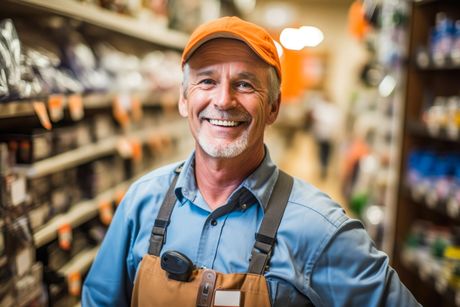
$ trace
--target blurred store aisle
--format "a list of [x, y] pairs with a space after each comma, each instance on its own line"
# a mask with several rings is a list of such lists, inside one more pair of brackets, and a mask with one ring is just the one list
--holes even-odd
[[336, 149], [331, 158], [331, 164], [329, 169], [329, 173], [326, 179], [322, 180], [320, 176], [319, 161], [316, 152], [316, 144], [311, 134], [299, 130], [294, 133], [290, 142], [287, 142], [276, 137], [277, 141], [273, 138], [273, 134], [270, 135], [268, 142], [271, 152], [275, 152], [273, 156], [274, 161], [285, 171], [292, 175], [303, 179], [315, 186], [329, 195], [337, 202], [350, 214], [343, 196], [341, 192], [341, 186], [339, 172], [339, 163], [337, 157], [339, 148]]

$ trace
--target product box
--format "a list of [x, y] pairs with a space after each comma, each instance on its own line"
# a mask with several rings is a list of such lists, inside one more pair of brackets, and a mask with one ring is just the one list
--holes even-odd
[[74, 149], [78, 147], [77, 139], [77, 131], [74, 127], [70, 126], [68, 127], [62, 127], [53, 129], [53, 138], [54, 154], [60, 154]]
[[0, 134], [0, 142], [7, 142], [10, 150], [14, 152], [17, 164], [29, 164], [48, 158], [53, 154], [52, 133], [41, 129], [35, 129], [29, 132], [13, 134]]
[[115, 125], [114, 121], [111, 115], [105, 114], [97, 114], [92, 117], [92, 125], [93, 139], [96, 141], [102, 140], [115, 135], [117, 133], [117, 129]]

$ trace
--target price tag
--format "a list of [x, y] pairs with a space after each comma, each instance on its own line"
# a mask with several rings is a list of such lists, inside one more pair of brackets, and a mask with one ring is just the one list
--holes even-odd
[[46, 107], [44, 102], [36, 101], [35, 100], [32, 104], [35, 112], [41, 124], [45, 129], [50, 130], [51, 130], [52, 126], [50, 119], [47, 112]]
[[111, 222], [113, 218], [113, 208], [110, 202], [105, 200], [99, 203], [99, 215], [100, 219], [104, 225], [109, 225]]
[[65, 223], [58, 227], [58, 243], [60, 248], [64, 250], [70, 250], [70, 249], [72, 245], [72, 228], [70, 224], [69, 223]]
[[84, 112], [83, 101], [82, 96], [79, 94], [75, 94], [68, 97], [68, 104], [71, 118], [75, 121], [81, 120], [84, 116]]
[[50, 117], [53, 122], [56, 122], [62, 120], [64, 116], [64, 96], [62, 95], [51, 95], [48, 100], [48, 106], [50, 114]]
[[68, 291], [70, 295], [75, 296], [79, 296], [81, 291], [81, 274], [78, 272], [71, 272], [67, 277], [68, 287]]
[[117, 143], [117, 151], [123, 159], [124, 158], [128, 158], [132, 157], [133, 153], [133, 149], [130, 142], [125, 138], [120, 138]]
[[141, 100], [136, 96], [133, 96], [131, 100], [132, 107], [131, 111], [132, 113], [132, 117], [134, 121], [139, 122], [142, 118], [143, 113]]
[[130, 108], [130, 100], [129, 96], [125, 95], [119, 95], [114, 98], [113, 107], [113, 116], [122, 127], [126, 127], [130, 124], [130, 120], [128, 112]]
[[138, 140], [132, 139], [131, 141], [132, 153], [132, 157], [135, 162], [140, 162], [142, 159], [142, 143]]

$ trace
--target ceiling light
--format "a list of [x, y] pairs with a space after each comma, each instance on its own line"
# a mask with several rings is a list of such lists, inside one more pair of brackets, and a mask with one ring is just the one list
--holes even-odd
[[306, 47], [315, 47], [317, 46], [323, 41], [324, 37], [323, 33], [319, 28], [311, 26], [303, 26], [299, 29], [302, 34], [303, 32], [303, 37], [304, 43]]
[[280, 41], [283, 47], [287, 49], [294, 50], [299, 50], [304, 49], [305, 45], [302, 32], [299, 31], [299, 29], [293, 28], [287, 28], [283, 29], [280, 35]]

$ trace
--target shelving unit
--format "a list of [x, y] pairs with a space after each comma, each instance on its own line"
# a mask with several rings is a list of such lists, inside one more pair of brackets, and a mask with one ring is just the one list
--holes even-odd
[[138, 39], [158, 45], [164, 46], [168, 48], [183, 49], [188, 38], [186, 34], [166, 28], [167, 27], [151, 21], [143, 21], [111, 12], [90, 4], [78, 2], [74, 0], [6, 0], [12, 5], [19, 8], [27, 8], [66, 17], [100, 27], [113, 32], [118, 32], [129, 36]]
[[[31, 250], [35, 257], [31, 262], [44, 267], [43, 281], [49, 292], [49, 306], [53, 306], [55, 300], [70, 298], [73, 304], [79, 300], [78, 294], [66, 289], [65, 280], [56, 284], [45, 277], [50, 271], [61, 279], [78, 272], [83, 279], [99, 249], [100, 238], [89, 238], [88, 230], [95, 230], [99, 235], [105, 233], [108, 222], [98, 220], [101, 204], [109, 204], [111, 210], [115, 210], [115, 204], [133, 181], [156, 167], [184, 159], [192, 149], [186, 121], [171, 110], [179, 92], [165, 89], [165, 84], [157, 87], [153, 84], [150, 88], [119, 92], [116, 86], [105, 92], [98, 90], [80, 93], [85, 119], [80, 121], [73, 119], [68, 101], [69, 93], [55, 93], [62, 96], [62, 107], [65, 114], [63, 121], [52, 122], [50, 137], [54, 142], [60, 128], [67, 129], [82, 123], [89, 130], [96, 126], [96, 118], [101, 118], [106, 131], [101, 136], [91, 135], [90, 140], [82, 143], [87, 144], [76, 148], [72, 146], [62, 150], [53, 150], [43, 159], [30, 164], [17, 164], [10, 169], [13, 174], [31, 186], [37, 184], [49, 183], [48, 203], [41, 200], [28, 205], [20, 204], [21, 209], [14, 213], [26, 216], [34, 209], [39, 217], [43, 207], [48, 207], [50, 216], [35, 225], [29, 236], [33, 238]], [[4, 0], [1, 5], [0, 16], [19, 20], [52, 19], [67, 20], [72, 26], [71, 31], [78, 31], [88, 45], [105, 40], [123, 54], [136, 55], [140, 59], [147, 53], [157, 50], [167, 53], [180, 52], [187, 42], [188, 34], [169, 29], [167, 25], [157, 20], [138, 19], [106, 10], [92, 4], [71, 0]], [[51, 182], [54, 175], [65, 177], [67, 173], [81, 171], [88, 166], [99, 166], [98, 170], [106, 168], [104, 159], [116, 159], [117, 163], [114, 173], [122, 174], [120, 182], [110, 182], [110, 188], [104, 187], [89, 193], [92, 198], [83, 193], [79, 179], [77, 189], [81, 193], [62, 210], [53, 208], [52, 194], [56, 184]], [[34, 105], [36, 101], [42, 102], [50, 115], [51, 108], [48, 96], [12, 101], [0, 102], [0, 126], [12, 134], [20, 128], [37, 128], [39, 123]], [[74, 236], [80, 239], [79, 244], [85, 244], [83, 250], [78, 253], [76, 249], [65, 250], [57, 244], [60, 239], [59, 230], [63, 224], [70, 227]], [[40, 285], [41, 276], [34, 282], [35, 288], [21, 295], [22, 302], [33, 300], [44, 290]], [[121, 103], [127, 117], [132, 116], [127, 126], [116, 120], [115, 105]], [[134, 119], [134, 105], [127, 106], [125, 102], [134, 103], [134, 98], [140, 105], [140, 116]], [[122, 145], [132, 145], [132, 156], [123, 152]], [[58, 198], [67, 192], [62, 190]], [[91, 168], [91, 176], [96, 171]], [[142, 160], [144, 153], [148, 158]], [[48, 146], [56, 146], [50, 142]]]
[[[34, 234], [34, 240], [37, 248], [46, 244], [55, 239], [56, 239], [59, 227], [64, 223], [71, 225], [72, 228], [75, 228], [94, 217], [95, 217], [99, 209], [98, 204], [105, 202], [111, 202], [118, 191], [126, 191], [129, 186], [135, 179], [139, 178], [145, 174], [141, 174], [131, 180], [121, 183], [115, 187], [104, 192], [93, 199], [81, 202], [72, 206], [71, 210], [64, 214], [59, 215], [55, 217]], [[176, 154], [166, 159], [160, 160], [151, 168], [153, 169], [169, 162], [179, 161], [181, 159], [185, 158], [184, 155]]]
[[[431, 59], [424, 65], [420, 65], [417, 55], [421, 49], [430, 50], [429, 45], [431, 28], [435, 26], [436, 14], [440, 12], [445, 12], [447, 16], [455, 21], [460, 19], [460, 5], [456, 1], [438, 0], [425, 0], [412, 2], [410, 29], [409, 60], [407, 67], [406, 101], [404, 113], [403, 142], [401, 154], [400, 184], [397, 198], [395, 240], [393, 264], [404, 283], [424, 306], [460, 306], [460, 292], [447, 283], [448, 277], [443, 276], [438, 263], [429, 254], [433, 252], [428, 247], [427, 256], [420, 255], [417, 262], [407, 256], [409, 251], [407, 239], [411, 232], [411, 227], [418, 221], [426, 221], [440, 227], [451, 229], [460, 226], [460, 221], [457, 208], [444, 199], [437, 199], [433, 196], [435, 188], [430, 188], [420, 191], [420, 186], [415, 185], [409, 186], [411, 171], [409, 160], [413, 152], [417, 150], [429, 151], [440, 155], [451, 154], [456, 155], [460, 153], [460, 137], [448, 135], [443, 127], [434, 131], [428, 127], [426, 113], [429, 108], [433, 105], [434, 97], [447, 97], [460, 95], [457, 82], [460, 78], [460, 70], [458, 65], [435, 65]], [[433, 238], [423, 238], [428, 241]]]
[[[44, 176], [58, 171], [80, 165], [86, 162], [91, 161], [108, 154], [113, 153], [117, 150], [117, 146], [121, 140], [128, 140], [132, 138], [144, 143], [150, 138], [154, 136], [155, 131], [149, 128], [144, 130], [130, 133], [126, 135], [116, 136], [100, 141], [97, 143], [80, 147], [74, 150], [63, 153], [35, 163], [30, 165], [19, 165], [14, 168], [17, 173], [24, 174], [27, 178], [31, 179]], [[185, 130], [186, 126], [185, 122], [181, 120], [177, 120], [163, 125], [160, 129], [169, 135], [174, 136]]]

